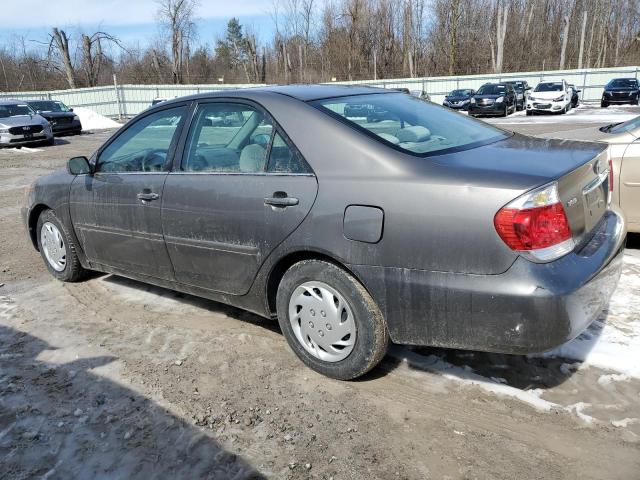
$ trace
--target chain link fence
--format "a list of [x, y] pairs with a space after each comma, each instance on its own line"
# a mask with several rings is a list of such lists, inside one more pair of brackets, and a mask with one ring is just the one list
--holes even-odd
[[[465, 88], [478, 89], [483, 83], [516, 80], [526, 81], [533, 87], [542, 81], [557, 81], [563, 79], [581, 90], [580, 97], [583, 102], [599, 102], [603, 87], [610, 79], [618, 77], [640, 77], [640, 66], [612, 68], [530, 72], [478, 75], [388, 79], [333, 82], [339, 84], [366, 85], [387, 88], [402, 88], [426, 92], [434, 102], [441, 103], [447, 93], [454, 89]], [[114, 78], [114, 85], [70, 90], [19, 92], [0, 92], [0, 98], [33, 99], [53, 99], [61, 101], [71, 107], [85, 107], [112, 118], [125, 118], [134, 116], [150, 106], [153, 100], [158, 98], [167, 99], [181, 96], [214, 91], [261, 86], [254, 84], [145, 85], [118, 85]]]

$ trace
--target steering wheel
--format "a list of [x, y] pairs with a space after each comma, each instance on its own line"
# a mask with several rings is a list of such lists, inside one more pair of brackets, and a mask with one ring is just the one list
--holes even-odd
[[142, 172], [143, 171], [147, 172], [152, 171], [161, 171], [166, 159], [167, 151], [163, 149], [150, 149], [144, 156], [141, 161]]

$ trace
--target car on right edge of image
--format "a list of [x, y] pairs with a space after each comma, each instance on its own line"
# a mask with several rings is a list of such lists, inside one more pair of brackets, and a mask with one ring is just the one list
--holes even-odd
[[612, 104], [623, 104], [640, 105], [640, 84], [636, 78], [617, 78], [611, 80], [605, 85], [601, 101], [601, 107], [605, 108]]
[[530, 95], [527, 101], [527, 106], [526, 115], [531, 115], [537, 113], [566, 113], [571, 109], [572, 103], [572, 96], [567, 83], [563, 80], [560, 81], [546, 82], [539, 83]]

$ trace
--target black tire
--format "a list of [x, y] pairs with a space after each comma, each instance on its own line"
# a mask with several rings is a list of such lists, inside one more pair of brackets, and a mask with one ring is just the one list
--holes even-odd
[[530, 116], [533, 115], [533, 112], [529, 110], [526, 111], [526, 116]]
[[[61, 281], [68, 282], [76, 282], [81, 280], [86, 277], [88, 271], [82, 267], [76, 251], [77, 248], [75, 243], [62, 222], [58, 219], [53, 210], [44, 210], [40, 215], [37, 222], [37, 226], [36, 235], [38, 248], [45, 264], [50, 273], [56, 278]], [[47, 222], [51, 223], [58, 229], [61, 234], [66, 251], [66, 264], [63, 270], [59, 271], [55, 270], [46, 257], [42, 244], [42, 227]]]
[[[277, 295], [277, 311], [280, 327], [289, 345], [297, 356], [310, 368], [328, 377], [341, 380], [351, 380], [363, 375], [375, 367], [384, 357], [388, 348], [389, 337], [386, 323], [380, 310], [374, 300], [358, 280], [341, 268], [329, 262], [320, 260], [305, 260], [293, 265], [284, 275], [279, 285]], [[336, 290], [346, 301], [353, 314], [356, 328], [356, 339], [351, 352], [346, 358], [335, 362], [324, 361], [311, 354], [304, 348], [296, 337], [289, 319], [289, 301], [296, 288], [306, 282], [321, 282]]]
[[606, 108], [610, 105], [606, 102], [602, 101], [601, 104], [601, 108]]
[[55, 144], [55, 138], [53, 137], [50, 139], [45, 140], [44, 144], [47, 146], [54, 146]]
[[507, 117], [509, 113], [509, 109], [508, 105], [505, 104], [504, 112], [499, 116], [503, 117]]

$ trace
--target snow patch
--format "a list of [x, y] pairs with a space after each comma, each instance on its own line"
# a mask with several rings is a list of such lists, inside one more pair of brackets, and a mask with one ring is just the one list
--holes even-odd
[[625, 428], [632, 424], [640, 423], [640, 419], [636, 418], [625, 418], [621, 420], [612, 420], [611, 423], [614, 427], [621, 428]]
[[82, 124], [83, 130], [94, 130], [107, 129], [120, 128], [122, 125], [90, 109], [83, 107], [74, 107], [74, 113], [79, 117]]
[[592, 416], [585, 414], [583, 410], [586, 408], [591, 407], [591, 403], [579, 402], [578, 403], [566, 406], [564, 410], [575, 413], [579, 418], [588, 423], [592, 423], [594, 419]]

